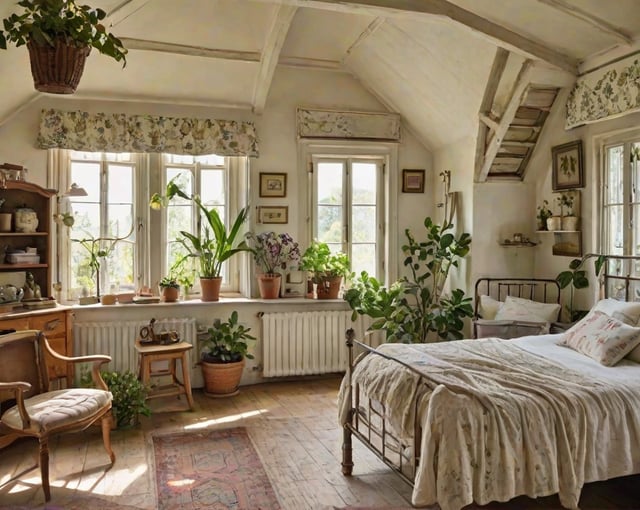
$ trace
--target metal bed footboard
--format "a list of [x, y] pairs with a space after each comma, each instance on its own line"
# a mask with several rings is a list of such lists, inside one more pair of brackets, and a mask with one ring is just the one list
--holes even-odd
[[[419, 418], [418, 407], [421, 400], [418, 395], [428, 389], [424, 375], [402, 361], [383, 353], [355, 339], [354, 329], [348, 329], [346, 333], [346, 344], [348, 348], [348, 367], [345, 376], [348, 382], [348, 397], [350, 404], [347, 421], [343, 426], [342, 465], [342, 473], [346, 476], [351, 476], [353, 469], [353, 458], [352, 435], [357, 438], [382, 461], [399, 475], [405, 481], [413, 487], [420, 459], [422, 428]], [[407, 442], [396, 436], [388, 425], [385, 404], [366, 397], [363, 403], [359, 385], [352, 380], [353, 369], [368, 355], [375, 355], [396, 362], [420, 377], [419, 388], [414, 403], [414, 418], [412, 442]], [[353, 354], [355, 347], [363, 351], [357, 357]]]

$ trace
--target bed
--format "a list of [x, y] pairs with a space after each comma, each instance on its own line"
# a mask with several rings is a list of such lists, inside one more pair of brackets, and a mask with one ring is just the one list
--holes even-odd
[[[349, 366], [339, 393], [339, 411], [344, 433], [342, 469], [345, 476], [353, 473], [352, 438], [356, 437], [413, 486], [412, 504], [417, 507], [439, 504], [442, 510], [457, 510], [473, 502], [483, 505], [493, 501], [507, 501], [519, 495], [539, 497], [557, 493], [564, 508], [577, 508], [582, 486], [589, 482], [640, 473], [640, 327], [640, 303], [622, 303], [609, 299], [601, 301], [586, 318], [566, 333], [533, 335], [510, 340], [491, 338], [427, 344], [385, 344], [375, 349], [355, 340], [352, 330], [348, 332]], [[636, 295], [638, 259], [612, 258], [614, 273], [604, 275], [604, 287], [615, 297]], [[585, 338], [600, 337], [610, 330], [625, 341], [609, 349], [600, 361], [576, 349], [576, 345], [588, 349], [610, 344], [597, 341], [585, 343]], [[571, 347], [557, 344], [561, 341], [569, 342]]]

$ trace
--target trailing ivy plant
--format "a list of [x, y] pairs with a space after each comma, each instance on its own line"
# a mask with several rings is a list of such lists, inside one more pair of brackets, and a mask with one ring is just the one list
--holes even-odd
[[471, 237], [467, 232], [457, 237], [451, 232], [453, 225], [449, 223], [438, 225], [428, 216], [424, 221], [426, 240], [418, 242], [409, 229], [405, 230], [407, 242], [402, 248], [405, 255], [404, 264], [410, 274], [398, 280], [387, 289], [375, 278], [364, 272], [354, 280], [352, 287], [345, 293], [345, 299], [353, 310], [353, 319], [359, 314], [371, 316], [374, 320], [369, 329], [385, 331], [387, 342], [420, 343], [432, 340], [434, 336], [442, 340], [462, 339], [463, 319], [472, 316], [471, 298], [466, 298], [462, 289], [454, 289], [448, 296], [442, 292], [451, 268], [459, 266], [459, 260], [467, 255], [470, 249]]

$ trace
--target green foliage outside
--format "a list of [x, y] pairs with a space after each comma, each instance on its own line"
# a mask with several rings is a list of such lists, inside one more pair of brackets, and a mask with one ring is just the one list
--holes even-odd
[[449, 295], [443, 294], [443, 289], [451, 268], [458, 267], [460, 259], [466, 256], [470, 249], [471, 238], [467, 232], [457, 237], [451, 232], [453, 224], [437, 225], [428, 216], [423, 223], [426, 229], [426, 240], [418, 242], [408, 228], [405, 232], [407, 243], [401, 248], [405, 255], [404, 266], [409, 270], [409, 276], [405, 276], [386, 288], [375, 278], [364, 272], [354, 280], [351, 287], [345, 294], [345, 299], [353, 310], [353, 319], [359, 314], [371, 316], [374, 320], [369, 329], [384, 330], [388, 342], [421, 343], [431, 341], [436, 337], [441, 340], [463, 339], [464, 318], [473, 316], [471, 298], [466, 298], [462, 289], [453, 289]]

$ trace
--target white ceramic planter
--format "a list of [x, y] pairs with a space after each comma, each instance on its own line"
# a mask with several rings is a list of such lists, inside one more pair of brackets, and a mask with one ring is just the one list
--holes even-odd
[[562, 230], [562, 218], [559, 216], [551, 216], [551, 217], [547, 219], [547, 229], [550, 231]]

